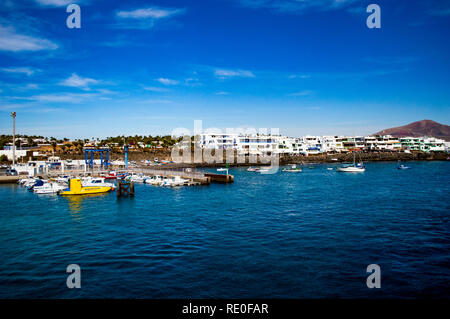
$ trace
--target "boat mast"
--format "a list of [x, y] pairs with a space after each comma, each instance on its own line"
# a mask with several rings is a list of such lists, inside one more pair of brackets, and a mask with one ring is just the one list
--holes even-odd
[[356, 152], [355, 154], [356, 148], [356, 134], [354, 137], [354, 145], [353, 154], [354, 160], [353, 164], [356, 165]]

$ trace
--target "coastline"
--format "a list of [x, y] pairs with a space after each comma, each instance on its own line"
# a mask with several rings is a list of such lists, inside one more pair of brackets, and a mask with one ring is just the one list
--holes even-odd
[[[370, 162], [425, 161], [447, 161], [450, 154], [443, 152], [432, 152], [428, 153], [420, 152], [405, 153], [401, 152], [369, 152], [367, 153], [357, 153], [356, 157], [357, 161]], [[306, 163], [332, 163], [353, 162], [353, 153], [339, 153], [337, 154], [326, 154], [303, 156], [304, 155], [292, 156], [283, 155], [279, 157], [279, 165], [284, 165]], [[160, 150], [156, 152], [128, 152], [128, 161], [136, 161], [139, 166], [141, 166], [140, 160], [153, 160], [157, 158], [161, 160], [171, 161], [171, 153], [169, 150], [165, 151]], [[191, 163], [170, 163], [160, 167], [161, 169], [165, 167], [169, 168], [178, 167], [176, 168], [187, 167], [197, 168], [205, 167], [224, 167], [226, 156], [224, 151], [223, 158], [224, 160], [220, 163], [209, 163], [205, 162], [199, 163], [194, 163], [193, 158]], [[270, 165], [270, 163], [264, 163], [259, 160], [255, 163], [249, 163], [249, 158], [245, 157], [245, 163], [237, 163], [236, 153], [233, 163], [228, 164], [231, 167], [245, 167], [259, 165]], [[54, 154], [61, 157], [61, 159], [84, 159], [84, 155], [78, 155]], [[124, 153], [111, 153], [111, 161], [119, 159], [123, 161]]]

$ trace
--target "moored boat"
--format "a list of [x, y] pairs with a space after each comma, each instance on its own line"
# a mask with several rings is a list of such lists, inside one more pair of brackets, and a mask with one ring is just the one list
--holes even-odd
[[71, 179], [69, 183], [69, 189], [64, 190], [59, 193], [59, 194], [64, 196], [67, 195], [80, 195], [97, 194], [104, 193], [108, 192], [112, 190], [112, 188], [108, 186], [82, 186], [82, 184], [81, 179]]
[[301, 167], [297, 167], [295, 163], [294, 165], [291, 166], [291, 168], [286, 168], [281, 171], [285, 172], [302, 172], [302, 168]]
[[365, 166], [360, 163], [361, 164], [345, 166], [337, 168], [337, 170], [335, 171], [342, 172], [365, 172]]
[[39, 194], [55, 194], [67, 188], [67, 186], [59, 184], [60, 183], [54, 182], [45, 183], [45, 184], [41, 186], [35, 186], [33, 189], [34, 193]]
[[82, 179], [82, 186], [85, 187], [111, 187], [111, 188], [113, 191], [116, 187], [114, 183], [105, 181], [105, 178], [101, 177], [96, 178], [88, 177]]

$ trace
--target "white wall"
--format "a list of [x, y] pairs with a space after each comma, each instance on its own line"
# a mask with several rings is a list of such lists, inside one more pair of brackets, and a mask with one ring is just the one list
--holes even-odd
[[[0, 150], [0, 156], [5, 155], [8, 157], [8, 160], [12, 161], [13, 157], [13, 151], [11, 150]], [[25, 157], [27, 151], [25, 150], [16, 150], [15, 153], [16, 160], [21, 157]]]

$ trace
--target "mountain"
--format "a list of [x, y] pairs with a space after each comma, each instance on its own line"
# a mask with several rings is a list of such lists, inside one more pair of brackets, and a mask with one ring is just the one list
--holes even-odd
[[438, 123], [434, 121], [430, 120], [422, 120], [420, 121], [414, 122], [404, 126], [396, 127], [383, 130], [376, 133], [373, 135], [391, 135], [397, 137], [411, 136], [413, 137], [428, 136], [432, 136], [438, 138], [445, 139], [446, 141], [450, 141], [450, 126]]

